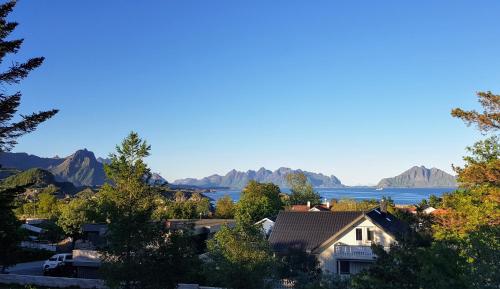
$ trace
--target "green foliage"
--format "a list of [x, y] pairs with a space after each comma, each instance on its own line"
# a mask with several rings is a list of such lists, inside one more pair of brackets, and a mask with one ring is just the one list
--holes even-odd
[[162, 199], [159, 206], [164, 208], [163, 212], [159, 211], [155, 214], [161, 219], [192, 219], [206, 217], [211, 215], [212, 207], [209, 199], [205, 197], [198, 193], [193, 193], [189, 200], [182, 191], [176, 192], [174, 200]]
[[66, 204], [63, 203], [60, 207], [60, 213], [57, 222], [57, 224], [61, 227], [65, 234], [71, 237], [75, 240], [81, 236], [82, 232], [82, 228], [83, 224], [93, 221], [94, 211], [95, 213], [96, 204], [94, 200], [88, 195], [82, 194], [77, 197], [72, 199]]
[[491, 289], [498, 288], [500, 281], [500, 275], [497, 273], [500, 272], [500, 226], [496, 225], [497, 226], [482, 226], [477, 230], [472, 232], [463, 240], [460, 247], [462, 250], [461, 254], [467, 258], [469, 274], [471, 282], [473, 288], [483, 288]]
[[468, 281], [465, 273], [465, 259], [460, 256], [454, 247], [441, 243], [437, 243], [429, 247], [417, 247], [406, 244], [401, 244], [392, 246], [389, 253], [385, 252], [383, 248], [379, 246], [372, 247], [374, 251], [378, 256], [375, 264], [365, 271], [353, 277], [351, 285], [353, 289], [380, 289], [413, 288], [417, 289], [424, 288], [434, 289], [457, 288], [468, 288]]
[[343, 198], [338, 201], [334, 200], [332, 200], [331, 205], [331, 210], [334, 211], [367, 211], [374, 208], [375, 207], [379, 204], [376, 200], [372, 199], [373, 200], [362, 200], [358, 201], [353, 199], [345, 198]]
[[321, 271], [319, 262], [317, 260], [315, 255], [310, 254], [298, 249], [290, 249], [287, 254], [281, 257], [279, 269], [279, 277], [282, 279], [294, 280], [296, 289], [308, 288], [311, 283], [319, 282], [321, 278]]
[[214, 285], [227, 288], [242, 289], [261, 289], [266, 287], [265, 279], [273, 277], [273, 268], [276, 264], [267, 242], [259, 229], [251, 225], [246, 225], [240, 224], [234, 228], [224, 227], [215, 234], [214, 238], [207, 242], [208, 251], [211, 261], [206, 264], [205, 271], [209, 282]]
[[268, 218], [277, 216], [278, 212], [283, 209], [283, 205], [280, 194], [281, 194], [279, 187], [272, 183], [259, 183], [255, 181], [250, 181], [242, 191], [239, 202], [236, 204], [235, 217], [239, 222], [245, 222], [254, 223], [266, 217]]
[[103, 250], [104, 259], [103, 272], [107, 284], [112, 288], [175, 288], [175, 283], [189, 277], [190, 270], [194, 269], [197, 259], [191, 246], [185, 242], [184, 237], [175, 232], [170, 234], [166, 232], [162, 223], [154, 221], [155, 217], [156, 206], [161, 197], [147, 183], [150, 173], [143, 159], [149, 155], [150, 147], [136, 135], [133, 131], [117, 148], [117, 154], [111, 154], [111, 163], [105, 166], [105, 170], [113, 185], [107, 184], [103, 186], [96, 196], [96, 201], [99, 207], [99, 211], [109, 223], [107, 235], [107, 245]]
[[1, 185], [4, 187], [11, 187], [22, 186], [35, 185], [44, 187], [55, 182], [54, 177], [50, 172], [37, 168], [32, 168], [14, 175], [10, 176], [2, 181]]
[[303, 173], [291, 173], [286, 176], [287, 182], [289, 186], [291, 191], [290, 199], [290, 205], [300, 205], [305, 204], [309, 202], [313, 205], [321, 204], [321, 198], [319, 194], [315, 192], [311, 184], [308, 180], [306, 175]]
[[217, 200], [215, 210], [215, 214], [217, 218], [227, 219], [231, 219], [234, 218], [235, 205], [234, 204], [230, 196], [227, 195]]
[[37, 213], [37, 217], [52, 219], [53, 219], [59, 215], [59, 211], [58, 202], [55, 196], [48, 192], [43, 192], [38, 195], [37, 210], [36, 208]]
[[16, 253], [18, 249], [17, 245], [22, 239], [22, 234], [19, 228], [21, 224], [16, 217], [13, 211], [14, 207], [14, 200], [18, 191], [25, 188], [11, 188], [9, 189], [0, 189], [0, 260], [1, 272], [3, 273], [6, 268], [7, 267], [16, 263]]

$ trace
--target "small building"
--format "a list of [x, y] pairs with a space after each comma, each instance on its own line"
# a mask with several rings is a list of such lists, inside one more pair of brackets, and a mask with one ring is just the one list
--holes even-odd
[[354, 211], [314, 212], [304, 212], [284, 211], [279, 213], [269, 239], [272, 249], [278, 254], [287, 254], [288, 250], [293, 249], [302, 250], [316, 256], [323, 271], [327, 273], [343, 275], [355, 274], [366, 268], [375, 261], [376, 257], [371, 248], [371, 244], [378, 244], [389, 250], [391, 244], [396, 242], [396, 236], [408, 230], [407, 226], [389, 213], [376, 208], [368, 212]]
[[267, 238], [269, 236], [274, 226], [275, 222], [275, 221], [270, 218], [263, 218], [263, 219], [255, 223], [255, 225], [261, 227], [263, 232]]
[[99, 279], [102, 277], [99, 273], [99, 269], [101, 265], [101, 256], [99, 252], [94, 250], [73, 250], [72, 254], [73, 256], [73, 265], [76, 269], [76, 274], [77, 278], [94, 279]]

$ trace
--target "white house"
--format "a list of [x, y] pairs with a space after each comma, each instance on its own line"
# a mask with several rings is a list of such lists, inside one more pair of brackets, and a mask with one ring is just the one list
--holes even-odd
[[376, 256], [371, 249], [371, 244], [379, 244], [388, 250], [391, 244], [396, 242], [396, 235], [407, 230], [407, 226], [401, 222], [388, 212], [383, 212], [379, 208], [366, 212], [355, 212], [351, 211], [341, 212], [298, 212], [288, 211], [279, 213], [269, 239], [272, 249], [279, 254], [286, 254], [288, 249], [293, 248], [303, 250], [316, 256], [324, 272], [345, 275], [358, 273], [375, 261]]
[[272, 219], [268, 218], [265, 218], [255, 223], [255, 225], [259, 226], [263, 229], [262, 230], [266, 236], [269, 236], [273, 228], [275, 223]]

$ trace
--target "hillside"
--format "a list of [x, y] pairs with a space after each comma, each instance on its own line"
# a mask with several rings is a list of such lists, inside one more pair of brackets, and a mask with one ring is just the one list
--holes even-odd
[[251, 170], [244, 172], [232, 170], [223, 176], [215, 174], [201, 179], [187, 178], [174, 181], [173, 184], [178, 185], [196, 186], [204, 188], [221, 187], [226, 187], [236, 189], [241, 189], [251, 180], [255, 180], [259, 182], [271, 182], [283, 188], [287, 188], [286, 175], [293, 172], [303, 172], [308, 178], [314, 187], [321, 188], [343, 187], [343, 186], [338, 178], [334, 176], [327, 176], [322, 174], [309, 172], [300, 170], [294, 170], [282, 167], [274, 171], [272, 171], [262, 168], [257, 171]]
[[48, 171], [41, 169], [36, 168], [32, 168], [18, 173], [10, 176], [1, 181], [0, 185], [6, 187], [25, 186], [29, 185], [29, 187], [36, 188], [44, 188], [52, 185], [60, 189], [61, 193], [71, 194], [76, 193], [78, 190], [72, 183], [68, 182], [57, 182], [53, 174]]
[[419, 187], [423, 188], [428, 187], [457, 187], [456, 177], [436, 168], [429, 169], [423, 166], [415, 166], [401, 174], [394, 177], [382, 179], [378, 184], [377, 187]]

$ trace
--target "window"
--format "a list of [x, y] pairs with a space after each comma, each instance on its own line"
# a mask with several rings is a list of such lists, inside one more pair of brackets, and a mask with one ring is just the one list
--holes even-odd
[[356, 240], [361, 241], [362, 239], [362, 230], [361, 228], [357, 228], [356, 231]]
[[374, 240], [374, 231], [373, 231], [368, 228], [367, 231], [367, 240], [372, 241]]
[[64, 260], [64, 256], [62, 255], [58, 257], [58, 261], [63, 261]]
[[342, 274], [350, 274], [350, 265], [349, 261], [339, 261], [339, 273]]

